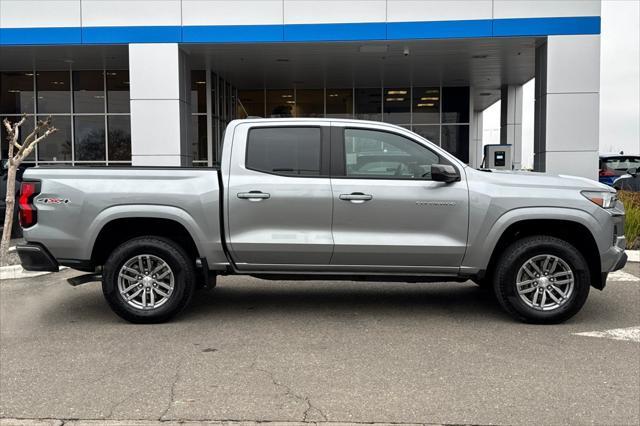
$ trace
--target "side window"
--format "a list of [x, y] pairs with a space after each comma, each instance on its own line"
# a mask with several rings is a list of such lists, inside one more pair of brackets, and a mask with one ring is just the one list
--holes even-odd
[[248, 136], [246, 158], [246, 167], [253, 170], [275, 174], [301, 176], [320, 176], [321, 164], [321, 131], [319, 127], [270, 127], [250, 129]]
[[440, 163], [439, 156], [427, 148], [407, 138], [391, 133], [373, 130], [357, 129], [345, 129], [344, 137], [346, 160], [346, 177], [361, 177], [399, 179], [430, 179], [431, 165]]

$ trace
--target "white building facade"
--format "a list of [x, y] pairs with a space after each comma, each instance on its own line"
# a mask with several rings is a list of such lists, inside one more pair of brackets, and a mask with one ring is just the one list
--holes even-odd
[[514, 145], [515, 165], [520, 164], [522, 133], [522, 84], [536, 77], [534, 164], [537, 171], [578, 175], [597, 179], [599, 140], [600, 0], [589, 0], [191, 0], [0, 0], [0, 118], [28, 114], [31, 124], [40, 116], [52, 115], [59, 132], [33, 155], [32, 164], [67, 164], [209, 166], [216, 163], [226, 122], [247, 116], [360, 118], [394, 123], [416, 131], [476, 168], [482, 161], [482, 110], [502, 98], [501, 143]]

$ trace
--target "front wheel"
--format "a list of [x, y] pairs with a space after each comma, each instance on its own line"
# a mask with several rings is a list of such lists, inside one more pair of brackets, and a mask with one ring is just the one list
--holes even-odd
[[505, 311], [515, 318], [524, 322], [545, 324], [560, 323], [570, 318], [580, 310], [586, 301], [590, 288], [590, 275], [588, 266], [583, 256], [574, 246], [563, 240], [549, 236], [533, 236], [518, 240], [505, 249], [495, 268], [493, 287], [497, 299]]
[[104, 296], [114, 312], [124, 319], [134, 323], [157, 323], [166, 321], [184, 309], [191, 299], [195, 285], [195, 272], [194, 264], [184, 250], [172, 241], [158, 237], [140, 237], [128, 241], [116, 248], [107, 260], [104, 266], [102, 287]]

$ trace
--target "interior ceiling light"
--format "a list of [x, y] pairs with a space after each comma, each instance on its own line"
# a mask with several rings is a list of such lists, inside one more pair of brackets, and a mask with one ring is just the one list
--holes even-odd
[[295, 101], [291, 100], [287, 100], [286, 103], [289, 104], [295, 104]]
[[392, 102], [397, 101], [404, 101], [404, 98], [386, 98], [386, 101]]
[[439, 99], [439, 97], [421, 97], [420, 100], [425, 101], [438, 101]]
[[407, 93], [407, 91], [405, 90], [389, 90], [387, 93], [387, 94], [392, 95], [406, 95]]
[[195, 83], [199, 85], [203, 85], [206, 84], [206, 81], [196, 81]]
[[30, 77], [34, 75], [33, 73], [25, 73], [25, 76], [30, 76]]
[[426, 92], [424, 93], [429, 94], [437, 94], [439, 93], [439, 89], [429, 89], [424, 91]]
[[434, 103], [419, 103], [418, 102], [417, 107], [433, 107], [434, 105]]
[[340, 95], [336, 93], [332, 93], [334, 94], [329, 94], [329, 97], [337, 97]]
[[280, 96], [283, 98], [291, 98], [294, 96], [290, 94], [284, 94]]

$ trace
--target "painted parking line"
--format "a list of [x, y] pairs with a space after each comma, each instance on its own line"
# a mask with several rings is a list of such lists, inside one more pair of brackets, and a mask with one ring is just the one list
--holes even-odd
[[633, 275], [629, 273], [628, 273], [621, 270], [610, 273], [607, 278], [607, 281], [640, 281], [640, 278]]
[[614, 329], [602, 331], [593, 331], [589, 332], [573, 333], [574, 335], [581, 336], [591, 337], [606, 338], [615, 340], [619, 340], [636, 342], [640, 343], [640, 326], [631, 327]]

